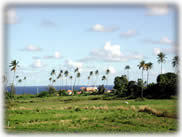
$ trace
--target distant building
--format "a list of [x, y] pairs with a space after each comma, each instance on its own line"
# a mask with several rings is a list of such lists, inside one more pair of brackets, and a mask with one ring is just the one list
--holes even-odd
[[68, 95], [71, 95], [72, 94], [72, 90], [67, 90]]
[[98, 90], [97, 87], [82, 87], [80, 88], [82, 91], [93, 92], [94, 92]]

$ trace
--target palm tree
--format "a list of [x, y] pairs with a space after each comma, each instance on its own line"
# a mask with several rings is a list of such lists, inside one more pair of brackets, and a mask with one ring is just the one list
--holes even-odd
[[[140, 68], [138, 69], [142, 69], [142, 85], [143, 83], [143, 72], [146, 68], [145, 60], [144, 62], [143, 60], [139, 63], [141, 64], [136, 65]], [[143, 98], [143, 85], [142, 87], [141, 94], [141, 98]]]
[[8, 66], [12, 69], [10, 70], [14, 72], [13, 79], [11, 87], [11, 97], [15, 94], [14, 83], [14, 79], [17, 68], [18, 67], [19, 67], [18, 63], [19, 65], [19, 61], [14, 60], [12, 61], [11, 61], [10, 65]]
[[[90, 79], [92, 78], [93, 74], [93, 71], [90, 71], [90, 75], [89, 73]], [[93, 84], [92, 81], [91, 79], [91, 83]], [[92, 85], [91, 84], [91, 86], [92, 86]]]
[[106, 71], [107, 78], [106, 80], [106, 84], [108, 87], [108, 82], [110, 70], [108, 68]]
[[127, 70], [127, 75], [129, 81], [129, 71], [130, 67], [131, 66], [127, 65], [125, 66], [125, 70]]
[[97, 71], [96, 69], [95, 74], [96, 78], [94, 86], [95, 88], [96, 85], [99, 73], [98, 69]]
[[57, 82], [56, 81], [55, 78], [52, 82], [53, 83]]
[[26, 77], [24, 77], [23, 80], [26, 80]]
[[161, 75], [162, 73], [162, 63], [165, 63], [166, 59], [165, 61], [166, 57], [167, 56], [163, 53], [161, 52], [157, 55], [158, 63], [161, 64]]
[[79, 70], [78, 66], [74, 71], [75, 75], [74, 85], [73, 88], [73, 92], [72, 90], [73, 94], [72, 95], [74, 94], [75, 85], [76, 81], [76, 72], [80, 71]]
[[52, 77], [49, 78], [50, 84], [51, 86]]
[[[175, 68], [177, 68], [179, 61], [178, 56], [175, 56], [172, 61], [172, 66]], [[176, 71], [177, 71], [177, 70], [176, 69]]]
[[64, 73], [66, 80], [66, 87], [67, 85], [67, 77], [69, 74], [70, 73], [66, 70]]
[[[27, 78], [25, 77], [23, 78], [24, 82]], [[22, 88], [25, 89], [25, 86]], [[23, 91], [24, 93], [24, 90]]]
[[56, 72], [54, 68], [53, 70], [52, 70], [50, 75], [53, 76], [57, 73]]
[[69, 77], [71, 82], [70, 83], [71, 88], [72, 86], [72, 89], [73, 91], [73, 87], [72, 82], [73, 76], [71, 76]]
[[61, 80], [62, 74], [60, 72], [59, 75], [58, 74], [57, 79], [60, 79], [60, 91], [61, 89]]
[[19, 61], [14, 60], [12, 61], [11, 61], [10, 65], [8, 66], [12, 69], [10, 70], [14, 72], [13, 78], [12, 85], [14, 85], [14, 79], [17, 67], [19, 67], [18, 63], [19, 65]]
[[90, 75], [89, 77], [88, 75], [88, 87], [89, 85]]
[[148, 84], [149, 74], [149, 70], [152, 69], [153, 63], [150, 62], [145, 64], [147, 73], [147, 86]]
[[142, 81], [143, 79], [143, 71], [145, 70], [146, 64], [145, 66], [145, 61], [143, 59], [137, 66], [140, 68], [138, 69], [142, 69]]
[[102, 77], [103, 85], [104, 85], [106, 78], [106, 76], [104, 74]]
[[81, 75], [79, 71], [77, 74], [78, 81], [78, 85], [79, 85], [80, 77]]

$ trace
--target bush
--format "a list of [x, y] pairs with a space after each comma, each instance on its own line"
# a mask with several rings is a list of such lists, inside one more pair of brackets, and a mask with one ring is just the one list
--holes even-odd
[[39, 92], [38, 97], [48, 97], [49, 95], [50, 94], [46, 91], [44, 91], [40, 93]]
[[66, 90], [59, 90], [58, 92], [59, 96], [68, 96], [68, 92], [67, 94]]
[[48, 92], [50, 95], [56, 93], [56, 89], [52, 86], [49, 86]]
[[122, 75], [121, 77], [116, 77], [114, 81], [114, 87], [113, 87], [116, 91], [116, 95], [122, 97], [128, 96], [127, 95], [128, 88], [127, 90], [128, 85], [128, 81], [126, 77], [126, 75]]
[[104, 85], [100, 85], [98, 88], [98, 94], [104, 94], [104, 93], [106, 89], [105, 90]]
[[162, 74], [158, 75], [157, 79], [157, 83], [156, 84], [154, 83], [149, 84], [145, 90], [145, 97], [150, 98], [162, 99], [167, 98], [171, 98], [171, 96], [176, 96], [177, 92], [177, 75], [174, 73], [164, 73], [166, 74]]

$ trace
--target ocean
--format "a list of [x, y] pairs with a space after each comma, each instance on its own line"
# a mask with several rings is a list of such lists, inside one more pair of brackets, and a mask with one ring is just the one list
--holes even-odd
[[[32, 94], [34, 95], [43, 91], [48, 91], [48, 86], [15, 86], [16, 95], [17, 94]], [[61, 89], [59, 88], [68, 90], [70, 89], [71, 91], [72, 87], [70, 86], [54, 86], [56, 89], [57, 90]], [[75, 86], [75, 90], [80, 90], [81, 87], [88, 87], [84, 85], [78, 85], [80, 86]], [[105, 89], [106, 87], [109, 91], [110, 90], [113, 88], [113, 85], [105, 85]], [[6, 91], [10, 92], [11, 88], [9, 86], [8, 88], [7, 86]], [[91, 87], [90, 85], [89, 87]]]

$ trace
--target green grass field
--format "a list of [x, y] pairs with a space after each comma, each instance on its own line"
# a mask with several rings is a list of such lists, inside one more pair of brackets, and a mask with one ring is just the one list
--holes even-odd
[[23, 133], [27, 132], [36, 133], [50, 132], [59, 133], [89, 133], [87, 132], [96, 133], [158, 133], [162, 133], [177, 132], [178, 123], [177, 112], [177, 99], [153, 100], [138, 101], [136, 100], [127, 100], [128, 104], [125, 103], [126, 100], [103, 100], [102, 96], [60, 96], [56, 97], [34, 98], [29, 97], [15, 99], [14, 101], [6, 102], [5, 105], [5, 128], [6, 132], [11, 133], [17, 132], [18, 133]]

